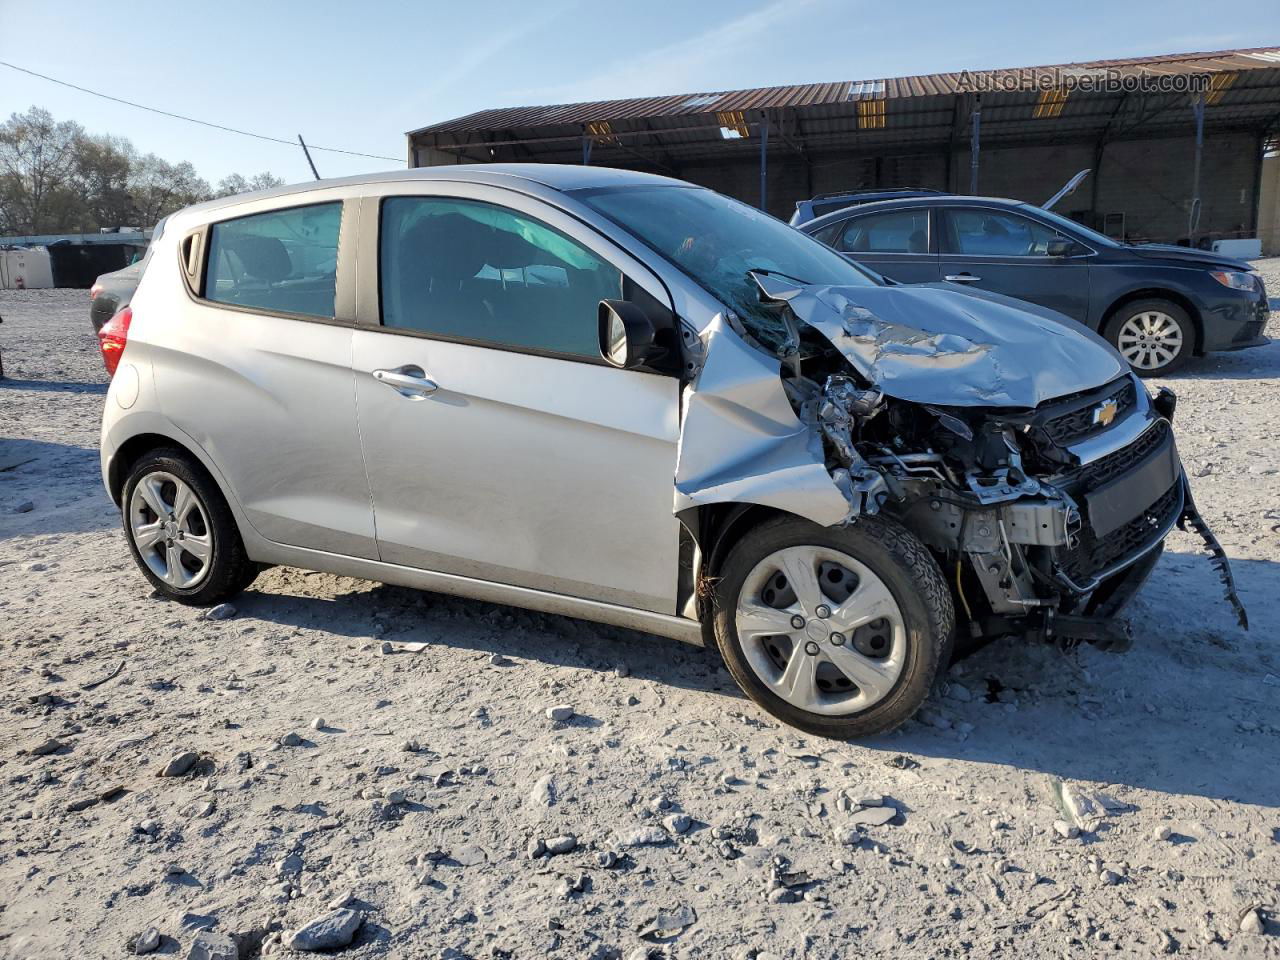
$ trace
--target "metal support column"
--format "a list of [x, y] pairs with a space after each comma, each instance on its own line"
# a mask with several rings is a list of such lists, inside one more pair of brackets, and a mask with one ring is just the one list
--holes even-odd
[[1193, 171], [1192, 195], [1188, 221], [1188, 243], [1193, 249], [1196, 244], [1196, 235], [1199, 225], [1201, 209], [1200, 187], [1201, 181], [1201, 165], [1203, 145], [1203, 131], [1205, 100], [1203, 92], [1197, 94], [1193, 106], [1195, 122], [1195, 149]]
[[971, 118], [970, 165], [970, 174], [969, 195], [977, 195], [980, 159], [980, 139], [981, 95], [975, 97]]
[[762, 211], [767, 211], [767, 151], [769, 131], [769, 117], [767, 113], [762, 113], [760, 159], [760, 199], [759, 206]]
[[582, 165], [589, 165], [592, 150], [593, 138], [590, 136], [584, 136], [582, 143]]

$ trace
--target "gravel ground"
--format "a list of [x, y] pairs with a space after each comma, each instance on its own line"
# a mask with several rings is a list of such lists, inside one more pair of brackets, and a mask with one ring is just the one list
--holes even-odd
[[[297, 929], [335, 909], [329, 929], [361, 925], [343, 957], [780, 958], [1162, 955], [1280, 958], [1280, 444], [1280, 344], [1193, 361], [1178, 377], [1178, 437], [1203, 512], [1231, 556], [1254, 630], [1239, 631], [1195, 539], [1178, 533], [1131, 611], [1138, 641], [1124, 656], [997, 643], [957, 665], [918, 719], [893, 735], [855, 745], [810, 738], [778, 725], [742, 697], [712, 653], [621, 630], [322, 574], [277, 568], [261, 576], [224, 621], [154, 598], [133, 565], [98, 475], [97, 435], [105, 382], [81, 291], [0, 292], [0, 343], [8, 378], [0, 386], [0, 957], [125, 957], [136, 941], [174, 956], [290, 955]], [[173, 758], [189, 751], [185, 775], [160, 777]], [[1260, 263], [1280, 293], [1280, 260]], [[567, 722], [546, 716], [556, 704], [573, 708]]]

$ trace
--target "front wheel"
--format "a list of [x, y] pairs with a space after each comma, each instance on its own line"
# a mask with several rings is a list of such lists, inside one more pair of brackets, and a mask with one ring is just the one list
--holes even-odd
[[1104, 336], [1121, 354], [1140, 377], [1162, 376], [1172, 373], [1185, 363], [1193, 351], [1195, 340], [1195, 330], [1189, 315], [1175, 303], [1160, 299], [1148, 299], [1127, 304], [1113, 315], [1104, 329]]
[[720, 574], [714, 623], [717, 645], [733, 677], [752, 700], [788, 724], [814, 734], [844, 739], [886, 732], [908, 719], [926, 698], [940, 665], [947, 662], [955, 624], [951, 594], [934, 558], [916, 537], [895, 522], [875, 517], [860, 519], [847, 528], [826, 528], [788, 516], [764, 524], [747, 534], [731, 551]]

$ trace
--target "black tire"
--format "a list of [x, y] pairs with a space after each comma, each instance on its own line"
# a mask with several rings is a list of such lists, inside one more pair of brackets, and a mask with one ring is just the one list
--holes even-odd
[[1171, 360], [1152, 366], [1140, 366], [1126, 355], [1131, 367], [1142, 378], [1167, 376], [1181, 368], [1193, 354], [1197, 340], [1195, 324], [1184, 308], [1173, 302], [1162, 298], [1149, 298], [1125, 304], [1111, 315], [1103, 329], [1103, 337], [1124, 355], [1127, 344], [1121, 345], [1121, 332], [1127, 322], [1143, 314], [1156, 313], [1164, 315], [1177, 326], [1181, 334], [1181, 346]]
[[[800, 518], [782, 517], [767, 522], [749, 532], [732, 548], [722, 568], [715, 599], [714, 630], [717, 646], [731, 674], [749, 698], [785, 723], [812, 734], [841, 739], [865, 737], [890, 731], [911, 717], [928, 696], [938, 671], [948, 663], [952, 646], [955, 617], [951, 592], [934, 558], [918, 538], [894, 521], [873, 517], [861, 518], [847, 528], [825, 528]], [[735, 617], [739, 595], [752, 569], [775, 551], [798, 546], [813, 546], [841, 551], [866, 565], [885, 583], [901, 612], [905, 631], [906, 653], [902, 672], [889, 691], [869, 708], [856, 713], [832, 716], [800, 709], [775, 694], [754, 672], [738, 639]]]
[[[209, 606], [224, 602], [248, 587], [260, 572], [259, 566], [248, 558], [232, 513], [216, 484], [201, 464], [187, 452], [178, 448], [159, 448], [143, 455], [130, 467], [121, 498], [124, 533], [134, 560], [143, 574], [161, 594], [170, 599], [192, 606]], [[136, 487], [143, 478], [158, 471], [172, 475], [186, 484], [195, 495], [205, 518], [212, 545], [207, 571], [195, 586], [183, 588], [167, 582], [155, 573], [142, 556], [132, 534], [130, 520], [130, 507]]]

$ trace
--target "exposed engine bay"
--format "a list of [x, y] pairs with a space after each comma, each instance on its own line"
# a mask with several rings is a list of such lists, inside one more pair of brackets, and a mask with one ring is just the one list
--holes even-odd
[[[1015, 319], [1023, 328], [1005, 328], [984, 343], [982, 325], [1004, 322], [998, 299], [976, 318], [972, 298], [939, 290], [930, 302], [952, 310], [942, 330], [928, 330], [868, 308], [868, 300], [898, 307], [902, 291], [815, 287], [761, 272], [752, 273], [775, 324], [727, 317], [709, 333], [703, 369], [689, 400], [684, 433], [699, 432], [701, 457], [691, 463], [683, 441], [677, 479], [677, 509], [726, 494], [800, 513], [826, 525], [856, 523], [859, 517], [880, 514], [901, 522], [931, 549], [953, 588], [960, 622], [975, 640], [1014, 633], [1070, 645], [1085, 641], [1112, 650], [1128, 649], [1130, 626], [1117, 616], [1154, 567], [1172, 527], [1189, 528], [1202, 538], [1242, 628], [1248, 625], [1225, 555], [1195, 507], [1170, 429], [1177, 398], [1166, 389], [1153, 399], [1139, 380], [1117, 361], [1114, 370], [1083, 370], [1069, 353], [1079, 337], [1053, 339], [1056, 319], [1028, 325], [1024, 304]], [[764, 380], [756, 376], [763, 350], [777, 358]], [[720, 441], [698, 428], [708, 417], [716, 420]], [[780, 378], [787, 408], [775, 397]], [[958, 334], [956, 312], [969, 324]]]

